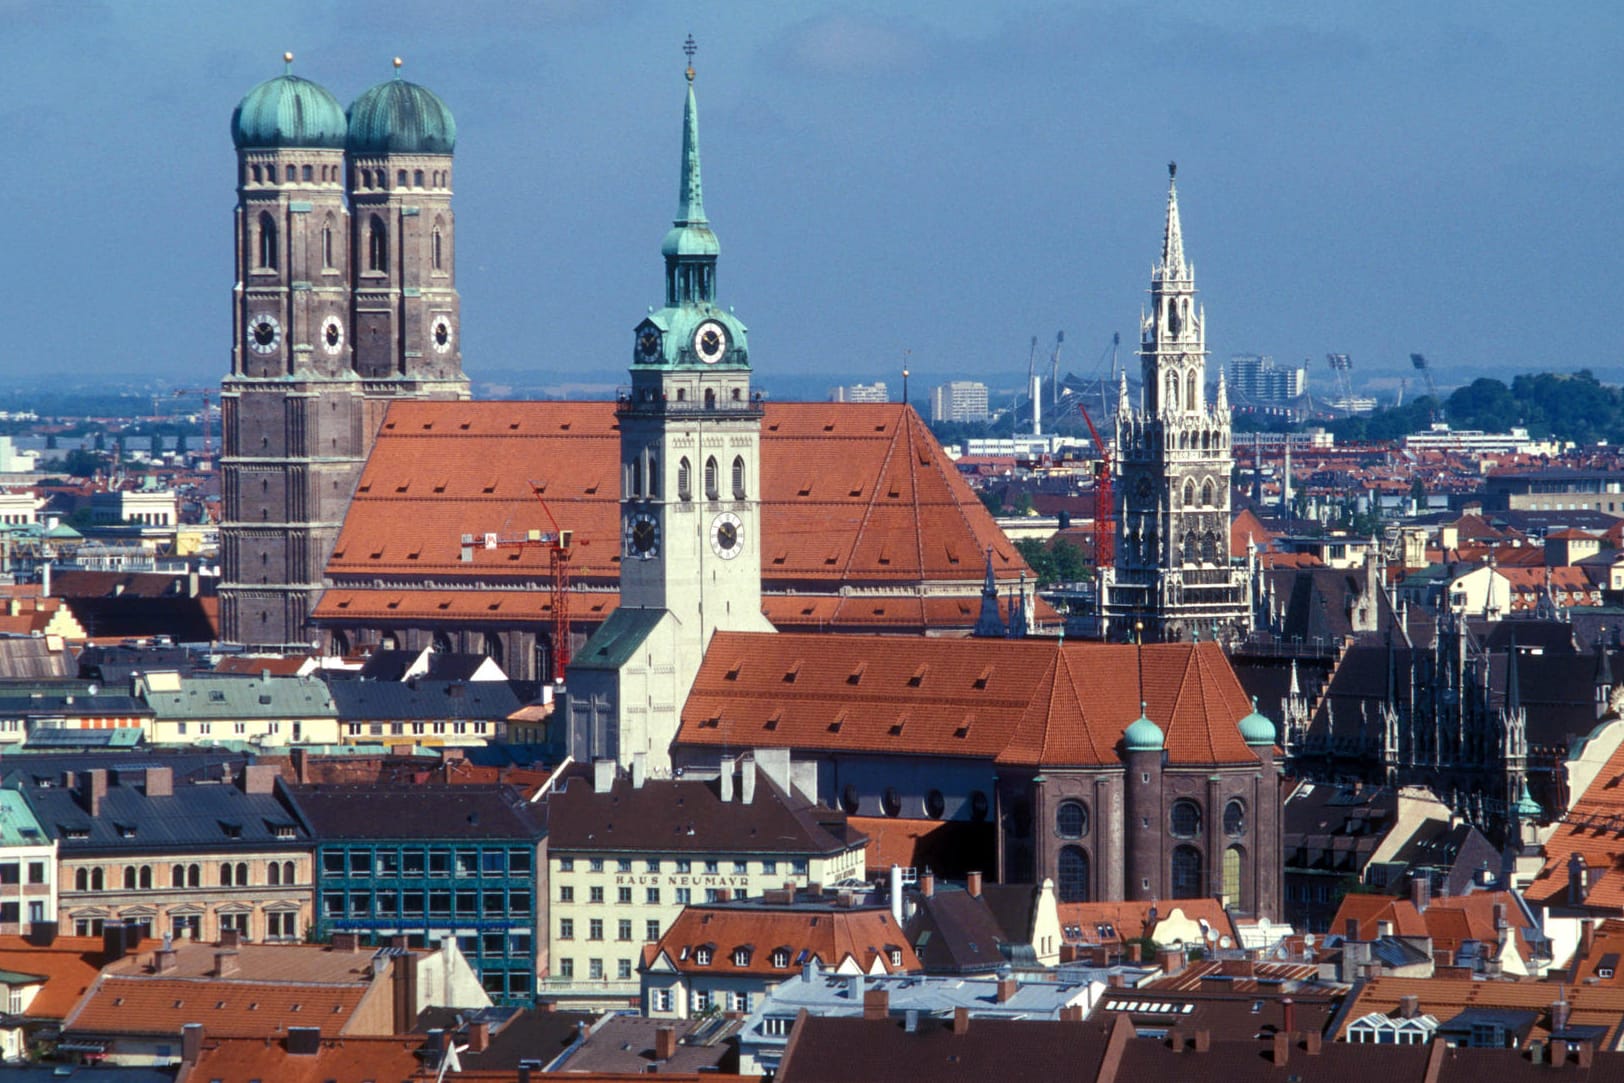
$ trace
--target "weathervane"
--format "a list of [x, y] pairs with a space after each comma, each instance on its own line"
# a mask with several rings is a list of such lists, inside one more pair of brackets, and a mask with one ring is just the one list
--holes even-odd
[[687, 65], [686, 74], [688, 79], [692, 81], [694, 77], [694, 70], [692, 66], [692, 59], [697, 50], [697, 46], [691, 33], [687, 35], [683, 50], [687, 58]]

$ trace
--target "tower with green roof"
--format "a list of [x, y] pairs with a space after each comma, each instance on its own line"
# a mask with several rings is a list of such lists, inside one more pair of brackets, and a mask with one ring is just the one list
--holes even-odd
[[221, 384], [223, 426], [220, 620], [222, 639], [271, 647], [308, 645], [307, 619], [321, 590], [322, 572], [365, 455], [363, 388], [355, 376], [348, 327], [351, 306], [350, 217], [344, 190], [346, 122], [343, 109], [327, 89], [292, 73], [292, 54], [286, 54], [284, 73], [251, 89], [232, 115], [231, 132], [237, 155], [232, 371]]
[[576, 759], [645, 757], [651, 767], [665, 766], [681, 707], [715, 630], [772, 631], [761, 609], [760, 494], [759, 446], [762, 405], [751, 388], [747, 328], [716, 299], [719, 244], [704, 209], [694, 69], [688, 66], [677, 215], [663, 241], [664, 304], [634, 326], [629, 386], [619, 396], [622, 552], [619, 607], [573, 659], [569, 693], [570, 745]]

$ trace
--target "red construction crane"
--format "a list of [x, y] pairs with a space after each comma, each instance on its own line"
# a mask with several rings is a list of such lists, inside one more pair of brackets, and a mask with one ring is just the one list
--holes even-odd
[[1079, 401], [1078, 405], [1098, 452], [1099, 460], [1095, 475], [1094, 497], [1095, 565], [1097, 570], [1114, 565], [1115, 525], [1112, 460], [1110, 451], [1097, 429], [1083, 403]]
[[487, 549], [544, 547], [548, 550], [551, 581], [553, 680], [562, 683], [570, 658], [569, 571], [573, 531], [561, 529], [542, 495], [542, 487], [532, 482], [532, 491], [552, 527], [552, 531], [530, 530], [520, 533], [487, 532], [477, 537], [471, 534], [462, 535], [461, 560], [471, 563], [475, 548]]
[[200, 418], [202, 430], [203, 447], [202, 452], [205, 459], [212, 459], [212, 442], [209, 415], [211, 402], [218, 390], [211, 388], [179, 388], [174, 391], [175, 398], [195, 396], [201, 399], [202, 407]]

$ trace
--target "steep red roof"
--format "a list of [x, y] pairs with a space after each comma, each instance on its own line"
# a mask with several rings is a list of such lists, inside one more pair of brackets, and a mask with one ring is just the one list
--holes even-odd
[[407, 1080], [418, 1077], [422, 1062], [417, 1054], [429, 1036], [418, 1034], [395, 1037], [365, 1037], [323, 1038], [315, 1054], [289, 1054], [286, 1039], [270, 1041], [260, 1038], [211, 1038], [206, 1024], [201, 1053], [190, 1078], [218, 1083], [259, 1083], [263, 1080], [274, 1080], [278, 1083], [346, 1083], [364, 1080]]
[[[799, 973], [800, 963], [816, 958], [825, 969], [834, 970], [850, 959], [867, 973], [878, 963], [885, 973], [914, 973], [923, 968], [901, 929], [884, 906], [845, 910], [837, 906], [776, 906], [753, 904], [741, 906], [689, 906], [681, 912], [645, 959], [650, 966], [662, 955], [673, 968], [684, 973], [721, 975], [749, 975], [783, 979]], [[774, 965], [773, 954], [779, 948], [788, 948], [781, 966]], [[901, 958], [893, 964], [892, 952]]]
[[1221, 649], [1214, 643], [1135, 646], [1046, 639], [947, 639], [837, 635], [716, 633], [685, 706], [676, 743], [689, 746], [780, 747], [990, 758], [1009, 764], [1091, 765], [1120, 763], [1115, 750], [1124, 730], [1140, 713], [1141, 679], [1149, 717], [1163, 728], [1172, 764], [1255, 763], [1259, 757], [1243, 742], [1236, 725], [1252, 708]]
[[261, 1038], [278, 1036], [289, 1026], [318, 1026], [327, 1034], [343, 1033], [370, 986], [358, 983], [344, 985], [186, 978], [118, 977], [105, 975], [96, 982], [63, 1024], [64, 1033], [101, 1034], [178, 1035], [185, 1023], [202, 1022], [208, 1032], [224, 1037]]

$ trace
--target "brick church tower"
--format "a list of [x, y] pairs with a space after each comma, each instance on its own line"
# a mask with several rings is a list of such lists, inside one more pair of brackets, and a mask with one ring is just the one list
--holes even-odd
[[233, 113], [232, 134], [238, 157], [232, 366], [221, 392], [223, 426], [220, 621], [223, 641], [271, 648], [308, 646], [308, 619], [322, 587], [322, 573], [387, 401], [398, 397], [467, 398], [457, 344], [457, 301], [451, 269], [450, 165], [456, 130], [449, 111], [429, 92], [397, 78], [364, 94], [351, 109], [364, 122], [354, 125], [330, 92], [291, 73], [291, 53], [287, 72], [252, 89]]

